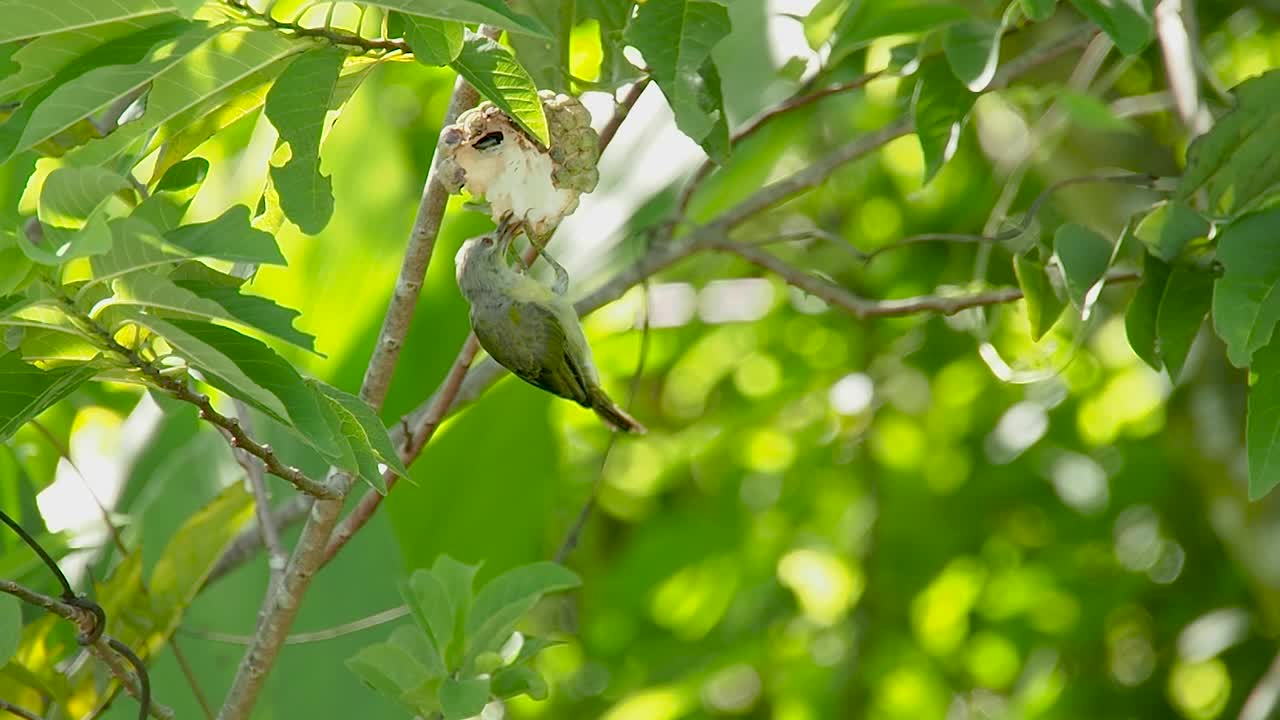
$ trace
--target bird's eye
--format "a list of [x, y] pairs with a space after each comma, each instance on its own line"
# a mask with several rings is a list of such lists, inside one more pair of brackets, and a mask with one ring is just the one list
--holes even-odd
[[487, 236], [482, 239], [483, 245], [488, 246], [492, 246], [494, 242], [493, 238]]
[[473, 147], [478, 150], [486, 150], [497, 146], [502, 143], [504, 138], [503, 133], [494, 131], [487, 134], [482, 137], [473, 144]]

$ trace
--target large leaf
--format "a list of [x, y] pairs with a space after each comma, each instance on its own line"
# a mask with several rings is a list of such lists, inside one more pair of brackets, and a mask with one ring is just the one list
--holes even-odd
[[401, 591], [403, 598], [420, 630], [430, 641], [432, 656], [426, 659], [429, 664], [445, 670], [444, 659], [452, 642], [455, 628], [455, 614], [452, 599], [442, 583], [428, 569], [418, 569], [413, 572], [407, 582], [402, 585]]
[[0, 442], [8, 439], [17, 429], [66, 396], [95, 375], [97, 369], [87, 364], [45, 371], [23, 362], [19, 353], [11, 352], [0, 356]]
[[238, 323], [260, 330], [311, 352], [315, 352], [315, 337], [294, 327], [294, 320], [300, 315], [299, 311], [279, 305], [269, 298], [247, 294], [233, 286], [219, 285], [196, 280], [179, 281], [175, 284], [198, 296], [217, 303]]
[[922, 64], [912, 99], [912, 117], [925, 161], [924, 183], [928, 183], [957, 150], [962, 129], [978, 96], [960, 83], [941, 58], [935, 58]]
[[509, 115], [544, 146], [549, 146], [549, 131], [543, 108], [533, 81], [508, 49], [484, 36], [468, 31], [460, 53], [451, 66], [483, 96]]
[[977, 20], [956, 23], [947, 28], [943, 40], [945, 56], [955, 75], [971, 92], [982, 92], [995, 77], [999, 56], [1002, 27], [997, 23]]
[[210, 320], [236, 320], [222, 306], [175, 284], [166, 277], [150, 273], [136, 272], [116, 278], [111, 282], [112, 296], [98, 304], [95, 309], [116, 305], [129, 305]]
[[193, 25], [188, 31], [174, 39], [167, 39], [157, 44], [143, 61], [136, 64], [107, 66], [95, 68], [59, 87], [34, 110], [13, 152], [21, 152], [38, 144], [69, 128], [78, 121], [103, 111], [130, 93], [143, 87], [158, 76], [178, 63], [218, 33], [221, 29], [203, 25]]
[[724, 114], [722, 98], [710, 98], [702, 70], [714, 46], [731, 31], [728, 11], [723, 5], [705, 0], [649, 0], [640, 7], [628, 33], [629, 40], [643, 55], [653, 78], [667, 98], [680, 130], [699, 143], [710, 134]]
[[422, 64], [430, 66], [445, 66], [454, 61], [461, 52], [466, 28], [460, 23], [455, 21], [393, 13], [390, 18], [402, 24], [401, 29], [414, 54], [415, 59]]
[[1069, 223], [1057, 228], [1054, 239], [1054, 251], [1061, 267], [1068, 296], [1077, 308], [1085, 308], [1086, 297], [1092, 286], [1103, 278], [1113, 253], [1113, 246], [1104, 237], [1083, 225]]
[[1153, 38], [1153, 27], [1150, 8], [1144, 0], [1071, 0], [1073, 5], [1083, 14], [1104, 30], [1121, 51], [1127, 55], [1134, 55], [1146, 48]]
[[24, 39], [57, 32], [87, 28], [116, 21], [140, 19], [155, 15], [175, 12], [173, 0], [111, 0], [107, 2], [87, 2], [83, 0], [0, 0], [0, 18], [4, 18], [4, 23], [0, 25], [0, 43]]
[[175, 321], [171, 322], [149, 315], [137, 312], [131, 312], [124, 316], [130, 321], [149, 330], [165, 339], [177, 355], [186, 359], [189, 365], [199, 370], [210, 384], [225, 393], [241, 400], [277, 418], [287, 418], [287, 410], [278, 397], [248, 376], [230, 355], [211, 345], [200, 335], [208, 336], [207, 329], [225, 330], [228, 334], [233, 331], [202, 323]]
[[571, 92], [568, 83], [571, 37], [578, 8], [576, 3], [553, 0], [511, 0], [512, 7], [536, 19], [550, 31], [550, 37], [522, 35], [510, 35], [508, 41], [519, 60], [539, 88], [553, 90], [557, 92]]
[[1140, 222], [1134, 232], [1135, 236], [1144, 243], [1152, 254], [1167, 262], [1176, 260], [1188, 243], [1195, 239], [1205, 237], [1211, 229], [1210, 223], [1194, 211], [1184, 201], [1174, 200], [1159, 204]]
[[396, 449], [393, 445], [384, 425], [372, 408], [360, 398], [324, 383], [317, 382], [316, 384], [324, 395], [333, 400], [354, 417], [367, 439], [369, 445], [379, 458], [399, 476], [408, 479], [409, 474], [402, 462]]
[[560, 565], [548, 561], [519, 567], [502, 574], [485, 585], [477, 594], [467, 621], [468, 655], [469, 660], [482, 652], [495, 651], [508, 639], [519, 619], [531, 609], [545, 594], [577, 587], [581, 582], [577, 575]]
[[[330, 429], [322, 399], [290, 364], [262, 342], [225, 327], [200, 322], [174, 320], [172, 326], [225, 357], [233, 358], [238, 370], [255, 385], [265, 389], [283, 405], [279, 408], [258, 402], [258, 409], [265, 411], [275, 419], [295, 427], [300, 435], [327, 458], [333, 458], [341, 454], [340, 439]], [[212, 382], [220, 389], [236, 398], [244, 395]]]
[[46, 178], [41, 191], [38, 206], [38, 216], [43, 223], [54, 226], [73, 228], [82, 227], [89, 218], [105, 201], [116, 193], [131, 188], [127, 179], [104, 168], [96, 167], [58, 167]]
[[160, 266], [181, 261], [187, 258], [186, 254], [166, 245], [159, 231], [149, 223], [132, 216], [110, 220], [109, 226], [112, 237], [110, 251], [90, 258], [90, 265], [94, 278], [81, 289], [82, 295], [92, 286], [141, 269]]
[[1258, 352], [1251, 370], [1255, 379], [1248, 395], [1246, 439], [1249, 473], [1249, 497], [1255, 500], [1265, 496], [1280, 483], [1280, 343], [1273, 342]]
[[347, 52], [340, 47], [328, 46], [315, 49], [299, 57], [286, 68], [267, 95], [264, 110], [268, 118], [279, 133], [281, 141], [289, 144], [291, 155], [285, 166], [272, 168], [271, 173], [284, 212], [304, 233], [315, 235], [326, 226], [333, 212], [332, 180], [320, 172], [320, 148], [326, 116]]
[[1280, 70], [1272, 70], [1262, 75], [1245, 81], [1233, 89], [1237, 104], [1207, 132], [1196, 139], [1188, 150], [1187, 167], [1179, 183], [1178, 197], [1186, 199], [1202, 190], [1206, 193], [1211, 214], [1235, 215], [1248, 210], [1280, 183]]
[[489, 678], [477, 678], [462, 679], [446, 678], [439, 691], [440, 703], [445, 720], [464, 720], [479, 715], [489, 700]]
[[151, 649], [153, 654], [176, 628], [188, 606], [192, 603], [227, 546], [232, 542], [249, 519], [253, 517], [253, 498], [241, 483], [233, 483], [224, 489], [212, 502], [190, 517], [171, 538], [154, 567], [148, 587], [153, 612], [160, 623], [157, 636], [152, 638]]
[[1280, 230], [1280, 207], [1247, 216], [1227, 226], [1220, 235], [1217, 258], [1225, 270], [1215, 286], [1213, 301], [1214, 329], [1227, 345], [1228, 359], [1238, 367], [1248, 366], [1255, 351], [1270, 344], [1276, 324], [1280, 319], [1280, 243], [1274, 242]]
[[[347, 660], [346, 665], [368, 685], [374, 689], [392, 698], [399, 700], [401, 696], [413, 689], [428, 676], [428, 670], [407, 650], [393, 643], [380, 643], [364, 647], [358, 653]], [[411, 706], [411, 710], [418, 711], [417, 706]]]
[[165, 241], [196, 256], [251, 264], [285, 265], [286, 261], [272, 235], [252, 227], [249, 217], [249, 207], [242, 205], [234, 205], [217, 218], [208, 222], [183, 226], [164, 235]]
[[366, 4], [378, 6], [412, 15], [475, 24], [487, 24], [510, 31], [549, 37], [550, 31], [535, 19], [513, 12], [503, 0], [367, 0]]
[[139, 118], [121, 126], [105, 138], [93, 141], [67, 155], [68, 163], [91, 165], [106, 163], [142, 141], [160, 125], [192, 111], [199, 113], [208, 103], [215, 107], [227, 101], [227, 92], [238, 90], [240, 81], [258, 82], [258, 72], [306, 49], [306, 45], [275, 31], [234, 28], [221, 33], [185, 56], [181, 61], [156, 76], [146, 97], [146, 109]]

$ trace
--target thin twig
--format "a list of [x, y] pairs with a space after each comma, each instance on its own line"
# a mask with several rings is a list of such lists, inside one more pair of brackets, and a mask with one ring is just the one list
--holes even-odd
[[[264, 477], [263, 467], [259, 460], [245, 451], [237, 450], [235, 453], [237, 460], [245, 471], [255, 499], [255, 512], [258, 522], [257, 527], [267, 552], [269, 575], [269, 591], [277, 585], [283, 575], [288, 558], [273, 517], [270, 500]], [[235, 404], [237, 418], [248, 433], [252, 431], [250, 412], [246, 404], [236, 399]]]
[[650, 82], [650, 78], [646, 76], [633, 84], [624, 97], [616, 106], [613, 114], [608, 122], [599, 133], [598, 147], [600, 155], [610, 145], [618, 130]]
[[242, 0], [224, 0], [228, 5], [275, 30], [300, 37], [307, 37], [325, 39], [332, 43], [358, 49], [365, 53], [394, 51], [412, 55], [413, 51], [409, 44], [402, 39], [384, 38], [367, 38], [360, 35], [336, 30], [330, 27], [310, 28], [293, 23], [281, 21], [273, 17], [270, 12], [261, 13]]
[[[285, 645], [297, 645], [324, 641], [348, 635], [388, 623], [408, 615], [410, 611], [407, 605], [401, 605], [349, 622], [322, 630], [299, 633], [291, 635], [285, 640]], [[228, 644], [247, 645], [253, 643], [253, 636], [218, 632], [182, 626], [179, 631], [192, 637]]]
[[[225, 702], [218, 715], [219, 720], [248, 720], [270, 670], [274, 665], [312, 578], [323, 562], [328, 544], [354, 480], [350, 474], [332, 469], [327, 486], [336, 494], [336, 500], [320, 500], [314, 503], [281, 583], [265, 600], [265, 608], [254, 639], [241, 661]], [[389, 302], [381, 330], [362, 382], [360, 397], [376, 411], [381, 408], [420, 295], [423, 280], [435, 246], [448, 194], [438, 177], [441, 154], [436, 153], [410, 235], [393, 295]], [[476, 105], [478, 93], [459, 76], [443, 124], [451, 124], [462, 111]], [[483, 25], [480, 32], [496, 38], [500, 31]]]
[[[205, 582], [204, 588], [222, 578], [258, 553], [263, 547], [262, 534], [256, 522], [251, 526], [243, 529], [229, 545], [220, 557]], [[288, 501], [273, 509], [271, 515], [276, 528], [291, 527], [302, 520], [308, 514], [314, 501], [310, 495], [294, 495]]]
[[214, 720], [214, 711], [210, 702], [200, 685], [197, 677], [180, 646], [176, 637], [170, 637], [168, 642], [181, 671], [185, 677], [203, 713], [208, 720]]

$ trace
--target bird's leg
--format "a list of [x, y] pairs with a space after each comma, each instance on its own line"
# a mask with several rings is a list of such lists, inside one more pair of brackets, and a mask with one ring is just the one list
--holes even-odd
[[552, 268], [556, 276], [551, 288], [554, 293], [562, 296], [566, 294], [569, 288], [570, 279], [567, 270], [554, 259], [544, 248], [550, 239], [551, 233], [547, 233], [546, 237], [537, 237], [535, 233], [529, 232], [528, 237], [537, 254], [541, 256]]

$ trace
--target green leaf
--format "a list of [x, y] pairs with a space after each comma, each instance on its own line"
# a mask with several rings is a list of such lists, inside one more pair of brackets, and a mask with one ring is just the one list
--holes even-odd
[[160, 637], [153, 637], [149, 643], [152, 654], [159, 649], [159, 645], [176, 629], [186, 609], [191, 605], [223, 553], [254, 514], [252, 496], [241, 483], [233, 483], [225, 488], [213, 501], [187, 519], [168, 541], [151, 574], [148, 588], [152, 610], [161, 624], [154, 629]]
[[434, 563], [431, 572], [440, 583], [449, 599], [453, 612], [454, 624], [453, 641], [444, 649], [446, 664], [455, 669], [462, 663], [467, 640], [465, 630], [467, 620], [472, 606], [474, 579], [480, 566], [464, 564], [447, 555], [440, 555]]
[[708, 58], [699, 72], [702, 80], [702, 91], [699, 97], [705, 111], [716, 118], [711, 131], [698, 143], [712, 160], [721, 165], [728, 163], [731, 150], [731, 143], [726, 111], [724, 111], [720, 75], [717, 67], [712, 59]]
[[165, 241], [186, 251], [195, 256], [255, 264], [282, 265], [287, 264], [273, 236], [252, 227], [249, 218], [249, 208], [244, 205], [234, 205], [216, 219], [208, 222], [183, 226], [164, 235]]
[[483, 587], [477, 595], [467, 622], [467, 656], [468, 662], [482, 652], [495, 651], [509, 638], [520, 618], [529, 612], [545, 594], [577, 587], [581, 582], [577, 575], [562, 566], [547, 561], [519, 567], [502, 574]]
[[[326, 396], [320, 388], [316, 387], [315, 392], [323, 397], [331, 412], [337, 417], [339, 434], [346, 442], [351, 451], [350, 455], [343, 454], [343, 458], [353, 458], [355, 462], [354, 467], [348, 466], [343, 469], [354, 474], [381, 495], [385, 495], [389, 492], [378, 466], [378, 459], [373, 451], [371, 442], [363, 427], [352, 413], [339, 402]], [[319, 386], [318, 382], [312, 381], [314, 386]]]
[[77, 230], [45, 226], [42, 244], [38, 246], [31, 241], [24, 232], [18, 232], [15, 236], [19, 247], [30, 260], [43, 265], [56, 266], [73, 259], [106, 253], [110, 250], [112, 240], [110, 227], [102, 214], [94, 214], [84, 226]]
[[549, 146], [549, 130], [536, 87], [526, 71], [506, 48], [484, 36], [468, 31], [460, 53], [451, 66], [483, 96], [505, 112], [545, 147]]
[[358, 653], [347, 660], [346, 665], [372, 688], [394, 699], [399, 699], [402, 694], [418, 686], [428, 675], [428, 670], [405, 649], [389, 643], [379, 643], [364, 647]]
[[1202, 190], [1206, 193], [1211, 213], [1235, 216], [1250, 209], [1280, 183], [1280, 71], [1273, 70], [1247, 80], [1233, 89], [1236, 106], [1217, 121], [1211, 129], [1193, 142], [1187, 152], [1187, 166], [1178, 187], [1177, 198], [1186, 199]]
[[440, 658], [441, 666], [453, 639], [456, 615], [452, 597], [441, 582], [432, 572], [424, 569], [417, 569], [401, 587], [401, 593], [417, 625], [430, 641], [433, 649]]
[[109, 224], [112, 239], [109, 251], [91, 258], [90, 265], [94, 277], [80, 292], [94, 285], [137, 270], [179, 262], [187, 258], [186, 254], [167, 247], [158, 230], [149, 223], [136, 217], [130, 216], [112, 220]]
[[327, 458], [337, 457], [342, 453], [341, 440], [330, 428], [324, 408], [324, 401], [289, 363], [264, 343], [229, 328], [200, 322], [174, 320], [171, 325], [225, 357], [233, 358], [238, 370], [256, 386], [264, 389], [279, 401], [280, 406], [254, 401], [215, 382], [210, 383], [234, 397], [239, 397], [275, 419], [295, 428], [301, 437]]
[[405, 39], [413, 50], [415, 59], [422, 64], [430, 66], [445, 66], [454, 61], [462, 50], [465, 28], [460, 22], [393, 13], [390, 17], [402, 23], [402, 28]]
[[146, 97], [146, 109], [139, 118], [121, 126], [109, 135], [68, 153], [65, 159], [71, 165], [102, 165], [145, 141], [157, 127], [184, 114], [206, 112], [230, 100], [227, 94], [241, 91], [239, 83], [247, 80], [251, 85], [261, 82], [259, 72], [311, 46], [272, 30], [255, 30], [233, 27], [220, 33], [188, 54], [179, 62], [156, 76]]
[[1255, 378], [1248, 394], [1246, 430], [1246, 441], [1249, 471], [1249, 496], [1251, 500], [1259, 500], [1273, 490], [1280, 481], [1280, 343], [1273, 342], [1258, 351], [1251, 368], [1251, 375]]
[[[0, 73], [0, 100], [12, 98], [51, 82], [64, 69], [98, 48], [122, 37], [163, 22], [176, 26], [171, 16], [157, 15], [128, 22], [118, 22], [42, 36], [20, 45], [12, 55], [11, 60], [19, 65], [18, 69], [10, 73]], [[91, 59], [85, 67], [90, 67], [137, 61], [146, 51], [148, 46], [142, 46], [134, 58], [99, 57]], [[33, 102], [39, 102], [38, 98], [32, 97]]]
[[712, 97], [702, 70], [716, 44], [730, 33], [731, 27], [728, 10], [722, 5], [704, 0], [649, 0], [640, 6], [635, 19], [628, 32], [628, 40], [642, 53], [654, 80], [662, 90], [672, 108], [678, 129], [700, 144], [713, 130], [724, 115], [722, 98]]
[[201, 371], [208, 383], [225, 393], [241, 400], [277, 418], [287, 418], [287, 410], [278, 397], [249, 377], [231, 358], [235, 353], [228, 354], [209, 344], [200, 335], [209, 336], [209, 328], [239, 335], [230, 330], [202, 323], [177, 321], [169, 322], [156, 317], [138, 312], [129, 312], [124, 315], [127, 320], [145, 328], [164, 338], [178, 356], [185, 358], [191, 366]]
[[1002, 29], [998, 23], [973, 20], [955, 23], [947, 27], [943, 39], [943, 47], [946, 58], [956, 77], [972, 92], [982, 92], [994, 78], [998, 64]]
[[359, 398], [327, 384], [316, 382], [322, 393], [339, 404], [354, 417], [366, 436], [370, 447], [389, 468], [402, 478], [408, 479], [410, 474], [403, 464], [396, 449], [393, 445], [385, 427], [377, 415], [368, 404]]
[[491, 684], [491, 691], [494, 696], [500, 699], [507, 699], [521, 695], [528, 695], [535, 700], [544, 700], [548, 695], [548, 688], [546, 682], [540, 674], [526, 665], [520, 665], [502, 668], [493, 674]]
[[0, 664], [7, 663], [18, 650], [22, 635], [22, 621], [21, 602], [17, 597], [6, 594], [0, 594]]
[[109, 2], [84, 2], [80, 0], [43, 0], [36, 2], [29, 0], [0, 0], [0, 16], [6, 19], [0, 27], [0, 43], [70, 30], [78, 30], [117, 21], [135, 20], [158, 14], [174, 13], [175, 9], [172, 0], [113, 0]]
[[116, 193], [130, 188], [129, 180], [104, 168], [94, 167], [77, 168], [64, 166], [56, 169], [47, 177], [42, 188], [38, 205], [38, 216], [42, 222], [54, 226], [74, 228], [82, 227], [88, 219], [105, 201]]
[[1055, 292], [1044, 267], [1040, 264], [1023, 255], [1017, 255], [1014, 259], [1014, 269], [1019, 285], [1023, 292], [1032, 339], [1038, 341], [1048, 332], [1060, 317], [1065, 304]]
[[965, 87], [938, 57], [922, 63], [912, 99], [912, 117], [925, 161], [924, 183], [928, 183], [954, 154], [958, 148], [961, 132], [977, 97]]
[[1077, 308], [1084, 308], [1087, 294], [1094, 284], [1103, 278], [1111, 259], [1113, 247], [1105, 238], [1087, 227], [1072, 222], [1057, 228], [1054, 239], [1054, 251], [1062, 270], [1068, 296]]
[[911, 2], [890, 4], [881, 3], [853, 2], [838, 24], [835, 32], [836, 37], [827, 66], [834, 66], [853, 52], [881, 37], [893, 35], [922, 33], [970, 18], [972, 13], [961, 5]]
[[[18, 244], [15, 234], [8, 232], [0, 232], [0, 298], [21, 291], [34, 279], [34, 263], [26, 255]], [[3, 303], [0, 303], [0, 315], [3, 315]]]
[[212, 320], [236, 320], [222, 306], [215, 302], [203, 298], [175, 284], [166, 277], [144, 272], [134, 272], [114, 279], [111, 283], [112, 297], [98, 304], [94, 311], [112, 305], [130, 305]]
[[1144, 243], [1152, 254], [1167, 262], [1172, 262], [1178, 258], [1184, 248], [1194, 239], [1206, 237], [1211, 229], [1211, 224], [1179, 199], [1160, 203], [1139, 222], [1134, 235]]
[[1101, 28], [1125, 55], [1134, 55], [1144, 50], [1153, 38], [1153, 28], [1150, 10], [1145, 4], [1144, 0], [1071, 0], [1073, 5], [1084, 15]]
[[0, 443], [8, 439], [20, 427], [69, 394], [96, 374], [97, 369], [87, 364], [45, 371], [23, 362], [19, 353], [11, 352], [0, 356]]
[[399, 11], [409, 15], [457, 21], [470, 24], [487, 24], [513, 32], [550, 37], [550, 32], [536, 19], [513, 12], [503, 0], [367, 0], [366, 4]]
[[1238, 367], [1249, 366], [1254, 352], [1270, 344], [1276, 324], [1280, 317], [1280, 245], [1275, 239], [1280, 231], [1280, 208], [1274, 208], [1239, 219], [1225, 227], [1219, 237], [1217, 259], [1224, 266], [1224, 273], [1216, 283], [1213, 300], [1214, 329], [1226, 344], [1229, 361]]
[[178, 63], [203, 45], [222, 29], [198, 24], [176, 38], [162, 40], [150, 52], [147, 59], [135, 64], [97, 67], [60, 86], [35, 108], [13, 152], [17, 153], [33, 147], [67, 129], [80, 120], [100, 113], [130, 93], [141, 88]]
[[314, 353], [315, 337], [294, 327], [294, 320], [301, 315], [299, 311], [279, 305], [269, 298], [244, 293], [235, 286], [218, 285], [205, 282], [188, 280], [175, 282], [179, 286], [200, 297], [214, 302], [221, 306], [235, 322], [254, 328]]
[[425, 666], [430, 678], [442, 678], [448, 674], [448, 669], [444, 666], [443, 658], [426, 632], [416, 625], [404, 625], [394, 630], [390, 636], [389, 642], [406, 650]]
[[1052, 93], [1053, 98], [1073, 122], [1083, 128], [1101, 132], [1122, 132], [1133, 133], [1138, 131], [1138, 126], [1129, 120], [1119, 117], [1104, 103], [1095, 96], [1066, 88], [1053, 88]]
[[1056, 0], [1020, 0], [1022, 9], [1028, 18], [1037, 22], [1042, 22], [1049, 19], [1053, 15], [1056, 4]]
[[156, 193], [188, 189], [202, 183], [208, 175], [210, 166], [207, 158], [195, 157], [178, 162], [171, 166], [165, 168], [159, 182], [154, 184], [152, 192]]
[[840, 18], [846, 11], [851, 0], [819, 0], [806, 15], [797, 18], [802, 24], [806, 42], [812, 50], [817, 51], [821, 49], [830, 38], [835, 29]]
[[535, 18], [550, 31], [550, 38], [524, 35], [510, 35], [507, 39], [514, 53], [539, 88], [567, 93], [571, 90], [568, 85], [569, 53], [575, 17], [578, 13], [577, 3], [558, 0], [510, 0], [511, 7]]
[[271, 172], [285, 214], [305, 233], [312, 235], [319, 233], [329, 222], [333, 211], [332, 179], [320, 173], [320, 148], [326, 116], [347, 52], [338, 46], [325, 46], [305, 53], [288, 66], [270, 90], [265, 101], [264, 112], [279, 133], [281, 141], [289, 144], [292, 156], [283, 167], [272, 167]]
[[1127, 338], [1136, 355], [1155, 370], [1160, 370], [1163, 366], [1157, 343], [1158, 334], [1157, 321], [1161, 304], [1171, 270], [1170, 266], [1156, 257], [1149, 255], [1144, 255], [1142, 281], [1128, 307], [1125, 318]]
[[444, 720], [464, 720], [480, 714], [489, 700], [489, 678], [475, 678], [461, 679], [447, 678], [442, 685], [439, 692], [441, 708], [444, 715]]
[[1186, 358], [1210, 308], [1213, 294], [1214, 278], [1209, 272], [1185, 265], [1176, 265], [1167, 280], [1158, 313], [1156, 326], [1160, 353], [1173, 381], [1177, 382], [1181, 375]]
[[233, 88], [238, 89], [243, 85], [250, 85], [242, 91], [236, 91], [230, 100], [206, 112], [188, 111], [167, 122], [157, 129], [157, 138], [150, 143], [162, 142], [150, 183], [154, 186], [156, 177], [166, 177], [169, 169], [181, 161], [213, 135], [259, 110], [264, 104], [272, 83], [262, 82], [254, 75], [238, 82]]

